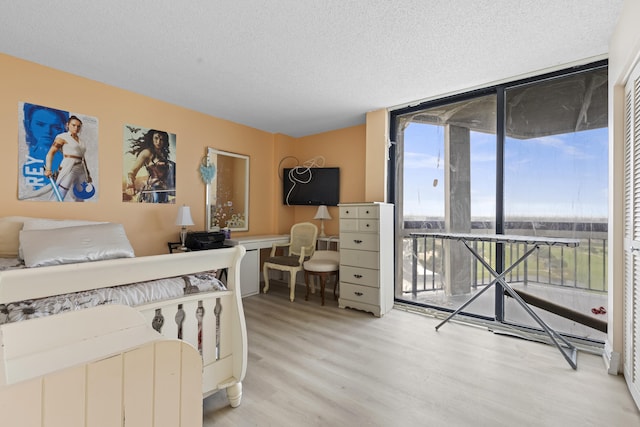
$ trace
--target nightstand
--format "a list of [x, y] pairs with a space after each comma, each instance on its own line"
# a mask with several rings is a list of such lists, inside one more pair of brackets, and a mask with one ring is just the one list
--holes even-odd
[[167, 242], [169, 253], [174, 253], [174, 252], [178, 253], [182, 252], [189, 251], [188, 247], [183, 250], [181, 248], [183, 243], [179, 242]]
[[[188, 248], [181, 249], [182, 245], [181, 242], [167, 242], [168, 247], [169, 249], [169, 253], [176, 253], [191, 252], [192, 250]], [[220, 270], [220, 274], [218, 278], [222, 281], [223, 275], [225, 279], [225, 283], [228, 276], [228, 272], [226, 268]], [[221, 247], [227, 248], [232, 246], [224, 245]], [[213, 250], [221, 248], [215, 248], [211, 249], [206, 250]]]

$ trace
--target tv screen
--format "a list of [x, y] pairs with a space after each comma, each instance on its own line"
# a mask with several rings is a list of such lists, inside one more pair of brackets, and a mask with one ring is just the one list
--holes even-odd
[[338, 167], [316, 168], [296, 167], [283, 169], [283, 203], [286, 205], [320, 205], [335, 206], [339, 203], [340, 197], [339, 191], [340, 187], [340, 171]]

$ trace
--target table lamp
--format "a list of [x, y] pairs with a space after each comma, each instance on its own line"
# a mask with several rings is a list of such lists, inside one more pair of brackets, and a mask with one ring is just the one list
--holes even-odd
[[184, 205], [179, 208], [177, 216], [175, 223], [176, 225], [181, 226], [180, 236], [181, 240], [181, 250], [186, 250], [185, 244], [187, 232], [187, 226], [194, 225], [191, 215], [190, 211], [190, 207]]
[[320, 219], [321, 223], [321, 228], [320, 232], [319, 237], [326, 237], [326, 235], [324, 229], [324, 220], [328, 220], [332, 218], [329, 213], [326, 205], [319, 205], [318, 209], [314, 218], [315, 219]]

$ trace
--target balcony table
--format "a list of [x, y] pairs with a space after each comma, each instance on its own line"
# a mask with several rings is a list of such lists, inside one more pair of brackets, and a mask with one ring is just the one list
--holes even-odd
[[[495, 279], [468, 300], [435, 327], [436, 331], [453, 317], [464, 309], [494, 284], [499, 283], [506, 292], [520, 304], [524, 309], [543, 329], [573, 369], [577, 369], [577, 348], [547, 325], [529, 306], [515, 290], [505, 281], [505, 276], [542, 246], [561, 246], [573, 248], [579, 245], [579, 239], [561, 238], [554, 238], [530, 236], [491, 234], [481, 234], [434, 232], [432, 233], [412, 233], [411, 237], [429, 237], [439, 239], [457, 240], [463, 243], [474, 256], [490, 273]], [[498, 273], [469, 243], [475, 241], [502, 244], [527, 244], [525, 253], [501, 273]]]

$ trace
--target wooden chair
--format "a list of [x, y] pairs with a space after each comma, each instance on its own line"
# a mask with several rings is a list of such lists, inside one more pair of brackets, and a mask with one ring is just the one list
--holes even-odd
[[[333, 293], [336, 300], [337, 300], [336, 292], [339, 281], [339, 252], [330, 250], [316, 250], [311, 258], [304, 262], [306, 293], [305, 300], [308, 300], [309, 292], [309, 280], [319, 276], [320, 281], [321, 303], [323, 306], [325, 303], [325, 287], [328, 280], [333, 276], [335, 280]], [[314, 290], [314, 284], [311, 283], [312, 293]]]
[[[283, 244], [274, 243], [271, 252], [270, 257], [264, 262], [263, 269], [263, 273], [265, 284], [263, 292], [267, 293], [269, 289], [269, 270], [277, 270], [289, 273], [290, 300], [293, 302], [295, 297], [295, 292], [296, 276], [298, 272], [303, 270], [303, 263], [313, 255], [316, 245], [318, 230], [315, 224], [308, 222], [293, 225], [290, 232], [290, 239], [289, 243]], [[286, 249], [287, 254], [281, 255], [277, 255], [277, 249]]]

